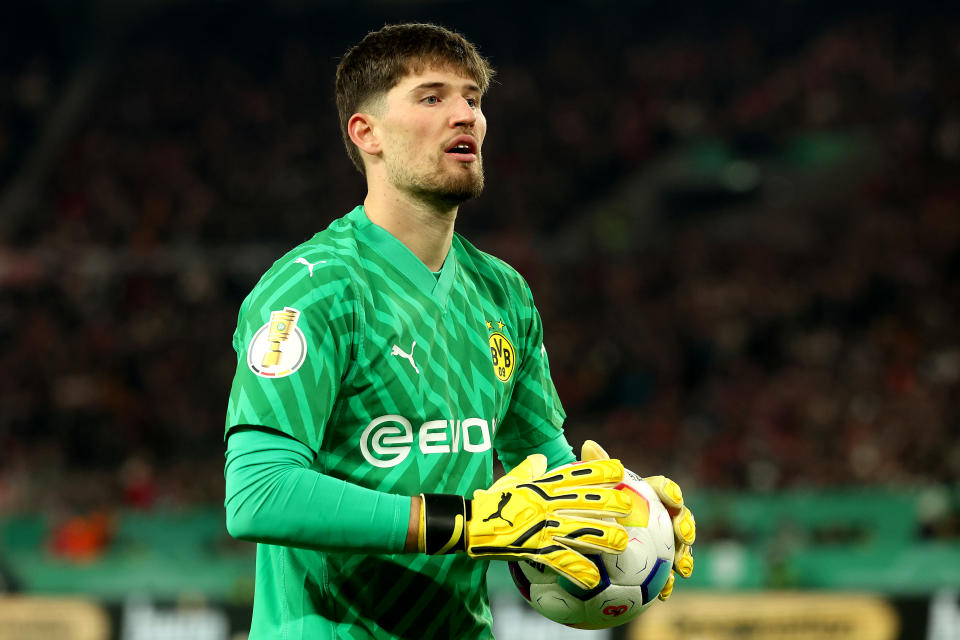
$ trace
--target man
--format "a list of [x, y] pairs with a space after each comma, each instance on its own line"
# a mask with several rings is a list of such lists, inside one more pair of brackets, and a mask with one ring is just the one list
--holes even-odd
[[[364, 203], [277, 261], [242, 304], [234, 344], [239, 360], [227, 414], [226, 509], [230, 534], [258, 542], [256, 590], [251, 638], [490, 638], [491, 620], [485, 585], [486, 559], [535, 558], [589, 589], [600, 576], [583, 552], [623, 551], [627, 536], [613, 518], [630, 512], [629, 498], [611, 488], [623, 477], [623, 467], [592, 444], [584, 447], [586, 461], [547, 474], [545, 470], [576, 461], [562, 433], [564, 414], [550, 377], [539, 317], [525, 281], [506, 264], [474, 248], [452, 230], [459, 205], [483, 189], [482, 148], [487, 125], [480, 104], [494, 71], [464, 37], [434, 25], [392, 25], [371, 33], [345, 55], [337, 71], [337, 102], [347, 152], [368, 183]], [[662, 478], [657, 486], [676, 518], [678, 571], [689, 576], [694, 525], [675, 484]], [[492, 449], [510, 472], [493, 486]]]

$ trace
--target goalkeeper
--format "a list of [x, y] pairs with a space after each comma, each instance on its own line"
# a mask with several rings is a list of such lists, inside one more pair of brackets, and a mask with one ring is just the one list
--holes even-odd
[[[550, 377], [541, 324], [528, 286], [513, 268], [478, 250], [452, 230], [459, 204], [483, 191], [482, 146], [487, 127], [480, 103], [494, 71], [463, 36], [429, 24], [390, 25], [368, 35], [345, 55], [337, 70], [336, 99], [347, 153], [367, 182], [365, 202], [275, 262], [242, 304], [233, 343], [239, 359], [226, 413], [226, 525], [233, 536], [258, 542], [252, 638], [491, 638], [491, 619], [485, 583], [487, 559], [531, 558], [548, 565], [585, 587], [596, 586], [600, 575], [583, 553], [624, 550], [626, 533], [612, 518], [630, 511], [629, 497], [613, 488], [623, 477], [623, 467], [592, 444], [585, 445], [581, 463], [547, 472], [576, 460], [561, 430], [565, 416]], [[675, 518], [677, 572], [690, 575], [694, 524], [676, 485], [664, 478], [655, 486]], [[493, 450], [509, 473], [494, 484]], [[660, 597], [670, 596], [672, 577]]]

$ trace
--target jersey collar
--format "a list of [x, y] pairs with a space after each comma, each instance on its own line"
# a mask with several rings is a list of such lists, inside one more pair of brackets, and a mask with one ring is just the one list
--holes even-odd
[[452, 246], [447, 255], [438, 277], [405, 245], [386, 230], [369, 220], [362, 205], [352, 210], [347, 216], [355, 225], [360, 239], [388, 261], [420, 291], [433, 299], [441, 306], [445, 306], [456, 272], [456, 262], [455, 253]]

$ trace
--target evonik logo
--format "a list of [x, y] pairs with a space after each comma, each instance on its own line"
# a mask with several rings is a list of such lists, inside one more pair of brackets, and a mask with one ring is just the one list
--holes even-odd
[[443, 419], [428, 421], [419, 426], [415, 435], [412, 423], [401, 415], [392, 414], [379, 417], [370, 422], [363, 431], [360, 438], [360, 448], [364, 459], [375, 467], [388, 468], [398, 465], [407, 458], [415, 443], [424, 455], [456, 453], [460, 452], [479, 453], [490, 450], [492, 446], [492, 437], [496, 429], [496, 419], [489, 421], [481, 418], [469, 418], [461, 420]]

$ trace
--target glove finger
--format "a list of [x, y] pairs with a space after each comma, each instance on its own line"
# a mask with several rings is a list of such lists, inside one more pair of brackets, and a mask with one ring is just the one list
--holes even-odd
[[580, 588], [587, 590], [595, 588], [600, 583], [600, 574], [596, 565], [580, 553], [557, 544], [556, 550], [543, 554], [530, 554], [524, 556], [532, 561], [544, 564], [566, 577]]
[[530, 549], [499, 547], [488, 549], [483, 547], [473, 548], [468, 548], [467, 552], [470, 557], [477, 558], [505, 560], [514, 560], [523, 559], [548, 566], [569, 579], [579, 587], [586, 590], [595, 588], [600, 582], [600, 573], [596, 565], [582, 554], [567, 547], [562, 544], [556, 543], [546, 548], [534, 548]]
[[538, 478], [544, 475], [547, 467], [547, 458], [542, 454], [536, 453], [529, 456], [522, 462], [515, 467], [508, 473], [495, 482], [487, 491], [493, 492], [499, 490]]
[[614, 522], [565, 516], [561, 516], [551, 528], [551, 535], [553, 539], [561, 542], [566, 546], [582, 552], [595, 553], [620, 553], [625, 550], [629, 541], [629, 536], [624, 527]]
[[675, 552], [673, 567], [683, 578], [689, 578], [692, 574], [694, 567], [694, 559], [690, 547], [686, 545], [681, 545]]
[[658, 597], [661, 601], [665, 601], [671, 596], [674, 586], [675, 580], [675, 576], [672, 570], [665, 585], [662, 589], [658, 595]]
[[576, 463], [555, 469], [544, 475], [532, 481], [546, 489], [561, 489], [574, 486], [605, 485], [615, 485], [623, 481], [625, 471], [621, 462], [615, 458], [607, 460], [599, 460]]
[[673, 519], [675, 537], [681, 544], [689, 546], [693, 544], [696, 538], [696, 526], [694, 517], [691, 511], [684, 505]]
[[609, 459], [611, 458], [604, 449], [596, 442], [588, 439], [583, 444], [581, 450], [581, 461], [589, 461]]
[[549, 513], [578, 513], [588, 517], [610, 517], [614, 518], [626, 516], [633, 511], [633, 501], [628, 492], [604, 487], [577, 487], [567, 488], [561, 493], [545, 492], [539, 485], [528, 483], [516, 486], [517, 490], [525, 489], [537, 494], [537, 501], [542, 501]]
[[643, 478], [653, 488], [664, 505], [674, 516], [683, 505], [683, 496], [680, 487], [673, 481], [661, 475]]

